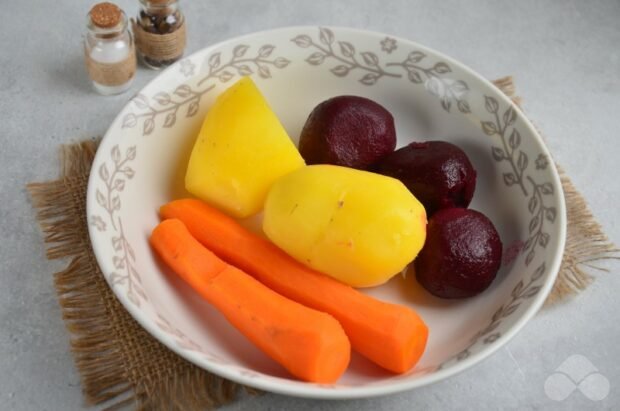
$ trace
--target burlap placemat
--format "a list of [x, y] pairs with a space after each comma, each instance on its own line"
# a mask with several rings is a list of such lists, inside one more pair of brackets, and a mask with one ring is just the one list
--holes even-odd
[[[137, 409], [189, 410], [217, 407], [234, 399], [241, 389], [252, 390], [211, 374], [182, 359], [157, 341], [138, 325], [118, 301], [107, 284], [98, 266], [91, 248], [88, 234], [85, 201], [88, 178], [98, 141], [90, 140], [62, 147], [61, 176], [58, 180], [28, 185], [34, 207], [38, 210], [37, 217], [45, 237], [48, 259], [71, 258], [68, 267], [54, 275], [56, 289], [66, 325], [71, 337], [71, 347], [81, 378], [86, 401], [90, 404], [106, 403], [112, 409], [132, 405]], [[592, 280], [589, 269], [602, 270], [594, 264], [603, 259], [618, 258], [618, 250], [608, 240], [588, 209], [585, 200], [575, 189], [567, 176], [562, 174], [562, 182], [567, 202], [568, 224], [566, 249], [559, 275], [547, 302], [557, 301], [585, 289]], [[511, 77], [495, 80], [496, 86], [518, 103]]]

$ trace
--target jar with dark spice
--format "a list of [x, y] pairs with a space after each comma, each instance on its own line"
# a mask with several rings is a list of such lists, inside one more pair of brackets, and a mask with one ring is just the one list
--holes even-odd
[[179, 60], [183, 55], [186, 43], [186, 33], [185, 18], [181, 11], [177, 0], [140, 0], [141, 4], [137, 18], [133, 23], [133, 27], [138, 55], [143, 63], [148, 67], [155, 69], [162, 69]]

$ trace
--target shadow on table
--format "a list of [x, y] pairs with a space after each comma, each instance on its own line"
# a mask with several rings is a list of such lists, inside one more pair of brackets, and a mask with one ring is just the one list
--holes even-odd
[[62, 66], [52, 67], [48, 70], [48, 73], [56, 87], [64, 87], [82, 92], [95, 93], [94, 89], [93, 89], [84, 64], [84, 57], [80, 54], [77, 54], [68, 56], [68, 60]]

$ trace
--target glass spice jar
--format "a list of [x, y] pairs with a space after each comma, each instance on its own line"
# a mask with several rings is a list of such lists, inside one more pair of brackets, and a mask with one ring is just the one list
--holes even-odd
[[180, 59], [183, 55], [186, 44], [186, 33], [185, 18], [181, 11], [177, 0], [140, 0], [139, 14], [133, 24], [133, 28], [136, 41], [138, 55], [143, 63], [149, 68], [158, 69], [165, 68]]
[[128, 29], [127, 18], [123, 11], [113, 3], [103, 2], [95, 5], [88, 14], [86, 26], [87, 30], [84, 40], [85, 64], [90, 78], [96, 91], [104, 95], [110, 95], [122, 93], [130, 87], [136, 72], [136, 59], [133, 39]]

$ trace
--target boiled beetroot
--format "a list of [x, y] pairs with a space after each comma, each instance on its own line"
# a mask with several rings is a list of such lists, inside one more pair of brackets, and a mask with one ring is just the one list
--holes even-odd
[[462, 298], [474, 296], [487, 288], [495, 278], [501, 264], [502, 244], [499, 236], [493, 224], [488, 218], [478, 211], [460, 208], [450, 208], [438, 211], [429, 220], [425, 245], [414, 262], [416, 277], [419, 283], [433, 295], [444, 298]]
[[440, 209], [452, 207], [467, 207], [472, 199], [476, 183], [476, 172], [466, 154], [458, 147], [453, 144], [443, 141], [429, 141], [418, 143], [412, 143], [397, 150], [384, 158], [372, 167], [373, 171], [401, 180], [414, 195], [425, 207], [428, 216]]
[[355, 96], [339, 96], [327, 100], [321, 103], [313, 109], [304, 126], [300, 137], [299, 150], [307, 164], [330, 164], [350, 167], [360, 169], [365, 169], [370, 165], [386, 155], [394, 151], [396, 144], [396, 137], [394, 120], [390, 112], [378, 103], [366, 98]]

